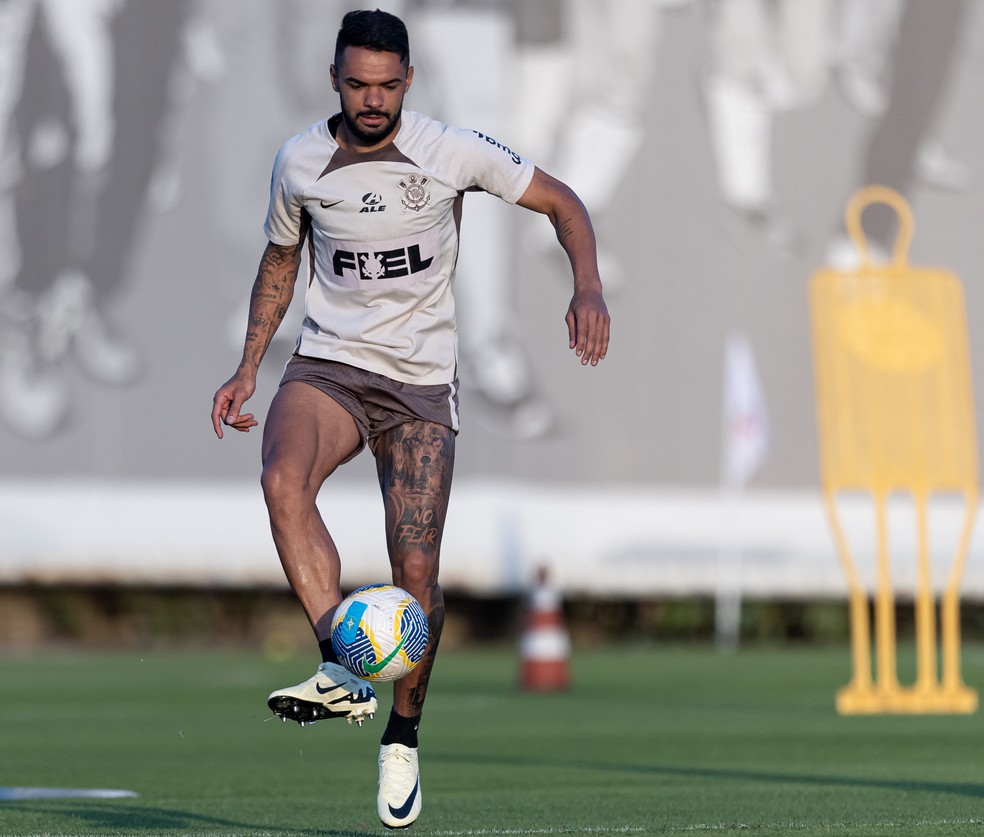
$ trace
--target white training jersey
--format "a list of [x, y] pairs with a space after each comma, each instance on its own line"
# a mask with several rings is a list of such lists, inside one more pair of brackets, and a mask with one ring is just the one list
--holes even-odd
[[302, 235], [304, 212], [311, 217], [309, 248], [310, 273], [303, 324], [296, 350], [299, 354], [342, 362], [410, 384], [450, 384], [457, 375], [457, 339], [452, 291], [458, 248], [462, 192], [478, 188], [515, 204], [532, 180], [535, 165], [480, 132], [452, 127], [415, 112], [403, 111], [401, 126], [393, 142], [374, 152], [358, 153], [341, 149], [329, 130], [339, 117], [320, 121], [281, 146], [273, 171], [270, 203], [264, 230], [271, 243], [295, 245]]

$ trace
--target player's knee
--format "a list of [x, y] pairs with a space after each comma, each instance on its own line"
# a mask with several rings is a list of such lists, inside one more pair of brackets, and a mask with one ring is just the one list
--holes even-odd
[[261, 486], [267, 506], [271, 514], [284, 514], [290, 510], [302, 507], [309, 501], [311, 494], [305, 481], [290, 473], [277, 462], [265, 463], [261, 475]]
[[437, 585], [438, 571], [438, 559], [436, 551], [430, 553], [415, 550], [401, 553], [394, 557], [393, 570], [395, 583], [417, 596]]

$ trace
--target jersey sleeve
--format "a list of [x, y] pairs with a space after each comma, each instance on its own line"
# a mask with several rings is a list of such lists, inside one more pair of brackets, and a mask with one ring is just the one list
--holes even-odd
[[464, 129], [454, 129], [452, 144], [455, 150], [454, 156], [457, 160], [458, 175], [461, 179], [460, 189], [479, 189], [499, 197], [509, 203], [515, 203], [520, 199], [533, 178], [535, 167], [533, 163], [502, 143], [480, 131]]
[[263, 231], [270, 242], [279, 245], [290, 245], [298, 243], [301, 237], [302, 204], [291, 182], [291, 151], [298, 138], [296, 137], [282, 144], [275, 161], [271, 177], [269, 205]]

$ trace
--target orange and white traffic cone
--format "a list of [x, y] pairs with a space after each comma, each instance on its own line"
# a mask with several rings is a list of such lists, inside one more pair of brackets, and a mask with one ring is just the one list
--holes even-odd
[[520, 687], [529, 691], [557, 691], [565, 689], [570, 685], [569, 661], [570, 655], [570, 639], [564, 622], [561, 597], [558, 590], [549, 583], [547, 569], [542, 566], [538, 572], [536, 585], [530, 597], [520, 644], [521, 667], [520, 674]]

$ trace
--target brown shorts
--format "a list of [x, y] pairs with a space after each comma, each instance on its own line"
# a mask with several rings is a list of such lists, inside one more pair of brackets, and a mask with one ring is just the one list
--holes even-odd
[[458, 434], [458, 381], [441, 385], [416, 385], [396, 381], [386, 376], [334, 361], [296, 355], [287, 364], [280, 385], [293, 381], [300, 381], [311, 385], [328, 395], [348, 411], [355, 418], [363, 443], [348, 459], [354, 458], [368, 443], [373, 452], [380, 434], [407, 422], [422, 420], [436, 423], [447, 427]]

